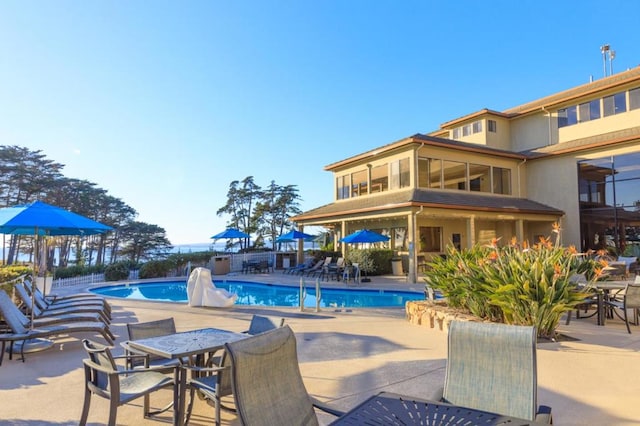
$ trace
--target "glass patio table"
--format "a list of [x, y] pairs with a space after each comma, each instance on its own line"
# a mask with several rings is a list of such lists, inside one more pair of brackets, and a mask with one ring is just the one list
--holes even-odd
[[365, 424], [370, 426], [405, 425], [445, 426], [450, 425], [506, 425], [513, 426], [540, 425], [541, 423], [459, 406], [442, 402], [426, 400], [392, 393], [382, 392], [371, 397], [342, 416], [332, 423], [331, 426], [344, 425], [361, 425]]
[[[212, 328], [205, 328], [162, 336], [143, 339], [127, 342], [130, 347], [139, 351], [169, 359], [178, 359], [182, 363], [197, 364], [200, 358], [208, 354], [224, 348], [225, 343], [234, 342], [251, 336], [247, 334]], [[174, 389], [174, 425], [182, 426], [184, 423], [187, 370], [183, 368], [176, 368], [176, 385]]]

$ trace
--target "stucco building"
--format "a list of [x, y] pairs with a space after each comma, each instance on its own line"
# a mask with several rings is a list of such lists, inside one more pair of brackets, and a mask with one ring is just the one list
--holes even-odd
[[[573, 244], [580, 250], [607, 248], [620, 253], [635, 243], [640, 244], [640, 67], [557, 93], [504, 111], [484, 109], [447, 122], [431, 133], [414, 135], [328, 165], [324, 169], [334, 174], [333, 202], [305, 212], [292, 219], [300, 226], [322, 226], [333, 231], [335, 240], [365, 227], [391, 237], [386, 246], [408, 258], [409, 280], [416, 281], [416, 265], [423, 259], [443, 254], [450, 243], [462, 249], [500, 237], [506, 243], [513, 237], [535, 243], [541, 237], [550, 236], [553, 222], [561, 224], [563, 245]], [[337, 245], [346, 254], [348, 247]]]

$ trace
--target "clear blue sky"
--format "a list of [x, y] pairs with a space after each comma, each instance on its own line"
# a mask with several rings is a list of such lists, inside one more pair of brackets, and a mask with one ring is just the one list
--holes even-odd
[[0, 144], [21, 146], [42, 151], [48, 158], [65, 165], [64, 176], [92, 181], [139, 211], [138, 220], [162, 226], [173, 244], [208, 243], [210, 236], [223, 230], [228, 218], [215, 215], [225, 203], [229, 182], [253, 175], [257, 184], [298, 185], [304, 211], [332, 202], [332, 176], [323, 166], [420, 132], [435, 131], [441, 123], [484, 108], [503, 110], [604, 76], [600, 46], [608, 42], [616, 52], [613, 73], [640, 65], [639, 3], [631, 1], [438, 1], [327, 0], [307, 1], [21, 1], [0, 1]]

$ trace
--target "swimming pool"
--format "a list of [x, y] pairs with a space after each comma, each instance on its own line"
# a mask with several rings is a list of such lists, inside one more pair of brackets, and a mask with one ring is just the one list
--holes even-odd
[[[322, 288], [320, 298], [320, 307], [337, 307], [344, 308], [367, 307], [404, 307], [406, 301], [415, 300], [424, 300], [423, 293], [403, 291], [354, 289]], [[215, 282], [216, 287], [225, 289], [232, 293], [238, 294], [236, 305], [295, 307], [300, 306], [299, 286], [286, 286], [240, 281]], [[165, 301], [187, 303], [186, 281], [164, 281], [162, 282], [136, 283], [101, 287], [92, 289], [93, 292], [109, 297], [142, 300]], [[305, 307], [316, 307], [316, 297], [315, 286], [306, 288]]]

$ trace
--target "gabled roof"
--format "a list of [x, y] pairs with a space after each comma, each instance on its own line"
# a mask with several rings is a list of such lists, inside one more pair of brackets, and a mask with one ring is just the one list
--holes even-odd
[[327, 218], [343, 215], [372, 212], [383, 213], [387, 210], [410, 207], [429, 207], [447, 209], [468, 210], [499, 213], [501, 212], [531, 214], [552, 215], [563, 216], [564, 212], [555, 208], [527, 199], [504, 196], [499, 196], [461, 191], [447, 191], [416, 189], [409, 189], [404, 191], [391, 191], [384, 195], [364, 196], [332, 203], [305, 212], [292, 218], [295, 222], [305, 220]]

